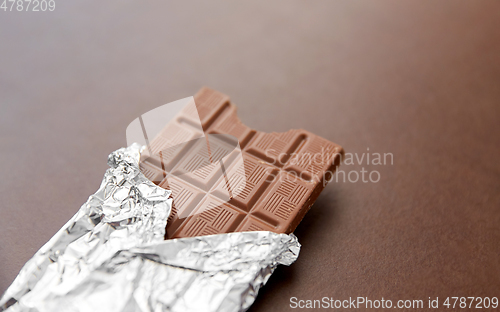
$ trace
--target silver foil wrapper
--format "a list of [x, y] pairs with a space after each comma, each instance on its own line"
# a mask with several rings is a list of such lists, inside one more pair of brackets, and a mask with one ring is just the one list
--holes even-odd
[[117, 311], [245, 311], [253, 302], [261, 286], [265, 284], [278, 264], [290, 265], [297, 259], [300, 249], [296, 236], [266, 232], [252, 232], [224, 234], [180, 239], [164, 240], [166, 222], [171, 210], [172, 201], [169, 191], [156, 186], [143, 176], [138, 167], [141, 145], [134, 144], [111, 153], [107, 161], [111, 168], [107, 170], [99, 189], [61, 229], [28, 261], [0, 300], [0, 311]]

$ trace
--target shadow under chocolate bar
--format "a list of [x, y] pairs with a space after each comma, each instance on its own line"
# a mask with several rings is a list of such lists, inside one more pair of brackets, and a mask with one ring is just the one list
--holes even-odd
[[292, 130], [282, 133], [265, 133], [254, 130], [244, 125], [237, 116], [235, 107], [225, 94], [203, 87], [194, 97], [195, 104], [184, 107], [159, 133], [150, 143], [148, 155], [141, 160], [140, 167], [143, 174], [157, 185], [172, 191], [173, 208], [167, 224], [165, 238], [190, 237], [239, 231], [260, 231], [265, 230], [280, 233], [292, 233], [332, 176], [344, 153], [342, 147], [304, 130]]

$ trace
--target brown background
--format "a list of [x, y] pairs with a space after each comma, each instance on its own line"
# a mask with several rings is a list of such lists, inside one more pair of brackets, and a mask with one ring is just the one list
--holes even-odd
[[500, 296], [500, 163], [500, 1], [296, 1], [200, 2], [56, 0], [56, 12], [0, 12], [0, 171], [0, 293], [6, 289], [23, 265], [76, 211], [98, 187], [105, 170], [107, 154], [125, 145], [125, 127], [137, 116], [164, 103], [194, 94], [203, 84], [230, 95], [239, 108], [239, 116], [249, 126], [264, 131], [285, 131], [291, 128], [304, 128], [344, 146], [348, 153], [378, 152], [394, 154], [394, 165], [345, 165], [343, 171], [376, 170], [382, 175], [379, 183], [331, 183], [295, 232], [303, 246], [298, 261], [290, 267], [280, 267], [263, 289], [251, 311], [288, 311], [292, 295], [303, 299], [340, 298], [364, 296], [374, 299], [422, 299], [451, 296]]

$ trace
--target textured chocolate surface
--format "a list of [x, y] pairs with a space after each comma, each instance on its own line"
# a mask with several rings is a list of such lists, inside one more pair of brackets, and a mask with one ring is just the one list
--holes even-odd
[[[236, 108], [229, 100], [228, 96], [208, 88], [203, 88], [194, 96], [196, 105], [187, 106], [150, 142], [151, 157], [141, 160], [141, 171], [152, 181], [161, 187], [172, 190], [173, 210], [167, 225], [167, 238], [188, 237], [238, 231], [254, 231], [265, 230], [282, 233], [292, 233], [322, 191], [341, 159], [342, 147], [304, 130], [293, 130], [283, 133], [263, 133], [245, 126], [237, 117]], [[199, 128], [190, 126], [200, 121], [206, 136], [200, 139]], [[237, 139], [240, 148], [234, 149]]]

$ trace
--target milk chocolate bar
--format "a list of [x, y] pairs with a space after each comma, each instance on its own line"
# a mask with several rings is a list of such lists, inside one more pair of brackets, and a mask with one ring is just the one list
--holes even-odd
[[[141, 160], [140, 167], [143, 174], [157, 185], [172, 191], [173, 205], [166, 229], [166, 238], [176, 238], [244, 231], [258, 231], [265, 230], [280, 233], [292, 233], [319, 195], [339, 164], [343, 153], [342, 147], [304, 130], [292, 130], [282, 133], [263, 133], [245, 126], [237, 117], [236, 108], [225, 94], [204, 87], [194, 96], [195, 104], [182, 110], [150, 143], [150, 157]], [[196, 124], [201, 121], [201, 129]]]

